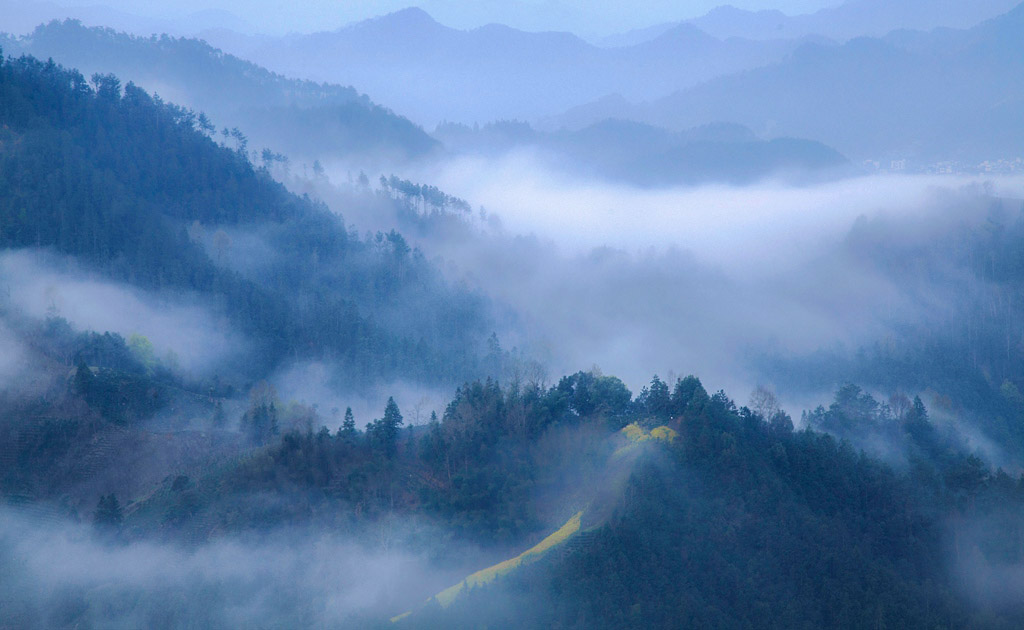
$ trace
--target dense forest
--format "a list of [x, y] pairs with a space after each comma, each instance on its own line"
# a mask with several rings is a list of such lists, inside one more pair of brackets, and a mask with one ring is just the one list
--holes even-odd
[[[409, 157], [440, 157], [439, 144], [411, 122], [348, 88], [282, 77], [193, 39], [141, 38], [65, 20], [1, 42], [0, 80], [0, 628], [978, 628], [1024, 628], [1020, 573], [1024, 560], [1024, 207], [1011, 188], [965, 187], [924, 197], [930, 207], [859, 216], [837, 206], [828, 237], [784, 240], [771, 212], [730, 215], [717, 200], [749, 185], [736, 201], [768, 207], [779, 188], [796, 188], [776, 210], [820, 193], [813, 183], [856, 169], [834, 150], [811, 140], [765, 140], [743, 125], [718, 122], [679, 132], [613, 119], [580, 130], [539, 130], [526, 123], [442, 124], [436, 134], [459, 154], [435, 170], [407, 168]], [[669, 222], [628, 204], [608, 212], [610, 225], [648, 235], [679, 223], [724, 251], [714, 263], [669, 245], [665, 254], [583, 245], [567, 253], [522, 222], [517, 233], [455, 185], [488, 174], [475, 162], [523, 146], [540, 147], [572, 165], [550, 180], [582, 174], [551, 209], [579, 241], [604, 202], [638, 197], [670, 206]], [[508, 196], [527, 206], [545, 185], [516, 163], [503, 173]], [[833, 202], [879, 181], [861, 176], [821, 197]], [[185, 107], [155, 95], [155, 79], [192, 96]], [[700, 369], [736, 372], [728, 393]], [[799, 183], [763, 179], [791, 169]], [[353, 162], [324, 166], [315, 156], [345, 157]], [[587, 187], [596, 181], [616, 193], [606, 198]], [[734, 238], [744, 220], [757, 238]], [[625, 367], [651, 361], [639, 378]], [[892, 205], [919, 203], [908, 193]]]
[[[211, 300], [252, 343], [256, 369], [265, 371], [290, 355], [329, 356], [349, 365], [349, 377], [366, 380], [390, 375], [453, 382], [468, 376], [488, 334], [487, 308], [481, 297], [448, 285], [431, 265], [395, 231], [362, 237], [350, 232], [340, 217], [315, 200], [293, 196], [247, 158], [245, 134], [235, 129], [221, 144], [203, 116], [156, 99], [130, 83], [123, 87], [113, 75], [95, 75], [91, 84], [76, 72], [25, 57], [5, 61], [0, 68], [0, 113], [3, 117], [0, 246], [46, 248], [71, 256], [108, 277], [152, 290], [188, 290]], [[243, 243], [233, 249], [231, 234], [246, 236], [263, 246], [247, 252]]]
[[10, 54], [26, 54], [74, 67], [87, 75], [112, 73], [125, 81], [131, 81], [165, 97], [201, 110], [220, 127], [245, 129], [253, 138], [254, 148], [261, 150], [268, 147], [311, 164], [315, 159], [358, 158], [365, 161], [375, 157], [411, 158], [423, 156], [435, 149], [438, 143], [412, 122], [375, 103], [351, 87], [286, 78], [208, 45], [202, 40], [164, 36], [138, 37], [104, 28], [87, 28], [80, 21], [68, 20], [45, 23], [24, 37], [4, 36], [0, 42]]
[[[1024, 207], [1019, 200], [988, 196], [969, 203], [969, 212], [951, 212], [939, 221], [906, 223], [894, 219], [858, 220], [846, 236], [837, 257], [855, 260], [878, 273], [910, 295], [922, 297], [931, 304], [922, 317], [902, 321], [888, 337], [856, 348], [824, 348], [808, 354], [759, 356], [753, 360], [779, 387], [793, 391], [820, 391], [841, 383], [854, 382], [876, 392], [929, 392], [943, 416], [968, 418], [997, 448], [990, 455], [1011, 462], [1019, 461], [1024, 440], [1024, 408], [1019, 390], [1024, 384], [1021, 356], [1024, 346], [1021, 253], [1024, 249]], [[881, 408], [864, 409], [859, 415], [868, 422], [885, 422], [871, 417], [888, 412]], [[905, 401], [883, 400], [890, 408], [905, 407]], [[950, 297], [935, 299], [931, 293], [937, 291]]]
[[[818, 430], [840, 422], [849, 431], [874, 431], [852, 410], [875, 402], [853, 385], [840, 389], [829, 409], [800, 431], [769, 396], [758, 398], [757, 410], [738, 408], [723, 391], [710, 396], [694, 376], [669, 385], [656, 377], [636, 398], [616, 378], [582, 371], [550, 387], [475, 381], [460, 388], [441, 418], [407, 429], [393, 400], [365, 430], [357, 429], [349, 410], [337, 431], [316, 427], [320, 420], [308, 410], [307, 427], [290, 429], [251, 454], [197, 476], [171, 475], [146, 500], [125, 502], [104, 494], [89, 518], [109, 544], [131, 546], [145, 540], [172, 540], [193, 548], [233, 535], [264, 536], [288, 526], [292, 532], [340, 531], [368, 544], [385, 536], [391, 545], [426, 544], [443, 566], [467, 539], [475, 541], [496, 558], [522, 540], [537, 540], [551, 524], [586, 505], [588, 517], [579, 542], [463, 595], [444, 608], [429, 603], [401, 621], [402, 627], [675, 627], [686, 625], [725, 627], [1017, 627], [1024, 610], [1000, 599], [998, 584], [1005, 571], [1020, 561], [1024, 481], [991, 468], [933, 425], [919, 398], [884, 428], [903, 443], [900, 465], [885, 464]], [[171, 590], [154, 597], [123, 584], [117, 587], [118, 613], [100, 596], [71, 592], [15, 608], [16, 619], [60, 626], [95, 625], [165, 609], [172, 618], [223, 623], [226, 603], [215, 593], [203, 614], [173, 604], [186, 594]], [[612, 457], [626, 425], [651, 428], [665, 423], [679, 434], [672, 441], [650, 443], [622, 469]], [[254, 438], [284, 417], [271, 391], [252, 398], [241, 424]], [[298, 602], [269, 622], [275, 627], [303, 617]], [[401, 593], [392, 606], [412, 606], [430, 593]], [[88, 385], [76, 376], [72, 395], [88, 397]], [[445, 539], [423, 540], [435, 527], [448, 534]], [[373, 619], [354, 616], [347, 622], [374, 625]], [[415, 516], [432, 525], [409, 526]]]

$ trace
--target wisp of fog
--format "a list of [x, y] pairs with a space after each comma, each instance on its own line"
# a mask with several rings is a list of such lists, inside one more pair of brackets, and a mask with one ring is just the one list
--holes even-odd
[[982, 217], [988, 199], [1024, 195], [1022, 178], [877, 174], [804, 185], [769, 180], [746, 186], [706, 185], [689, 187], [646, 189], [558, 174], [546, 169], [528, 153], [518, 152], [493, 159], [461, 157], [416, 175], [499, 215], [504, 231], [483, 236], [477, 242], [443, 243], [444, 258], [456, 262], [460, 273], [502, 303], [515, 305], [516, 317], [502, 334], [548, 362], [554, 374], [599, 366], [638, 389], [657, 371], [660, 375], [699, 372], [712, 386], [746, 392], [767, 376], [754, 372], [746, 358], [763, 353], [799, 354], [836, 346], [851, 349], [886, 336], [895, 325], [945, 312], [960, 290], [949, 274], [939, 273], [929, 286], [901, 286], [871, 259], [849, 253], [846, 241], [855, 225], [883, 223], [893, 238], [911, 242], [955, 230], [960, 223]]
[[7, 293], [9, 300], [28, 316], [40, 319], [50, 316], [62, 317], [80, 331], [113, 332], [121, 334], [126, 340], [136, 333], [151, 340], [159, 359], [171, 358], [186, 372], [198, 375], [213, 373], [215, 369], [244, 350], [244, 342], [216, 312], [189, 295], [156, 294], [101, 278], [78, 265], [73, 259], [55, 257], [39, 250], [11, 250], [0, 255], [0, 284]]

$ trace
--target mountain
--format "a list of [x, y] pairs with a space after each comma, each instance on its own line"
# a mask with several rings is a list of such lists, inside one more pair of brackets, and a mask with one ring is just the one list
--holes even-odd
[[767, 10], [751, 11], [737, 8], [731, 5], [725, 5], [713, 9], [703, 16], [687, 21], [697, 27], [721, 37], [743, 37], [753, 39], [791, 37], [793, 33], [801, 32], [803, 35], [822, 34], [817, 31], [801, 30], [800, 17], [791, 17], [777, 10]]
[[640, 44], [655, 39], [679, 24], [671, 21], [643, 28], [633, 29], [623, 33], [618, 33], [602, 37], [594, 42], [597, 45], [606, 48], [626, 47]]
[[[580, 371], [551, 386], [500, 387], [493, 381], [468, 383], [457, 391], [441, 418], [408, 431], [393, 400], [368, 428], [296, 429], [240, 458], [222, 453], [214, 465], [179, 469], [122, 504], [109, 489], [99, 496], [90, 527], [63, 523], [75, 509], [42, 500], [4, 513], [3, 563], [12, 579], [0, 583], [0, 593], [11, 602], [5, 613], [23, 627], [67, 627], [88, 621], [103, 626], [129, 625], [132, 618], [164, 616], [169, 626], [322, 625], [361, 628], [676, 628], [681, 618], [699, 626], [772, 628], [949, 627], [1014, 628], [1024, 620], [1024, 611], [1005, 580], [1022, 561], [1018, 530], [1024, 480], [991, 469], [932, 421], [921, 399], [897, 416], [855, 385], [840, 388], [829, 406], [809, 415], [852, 428], [880, 430], [912, 465], [895, 468], [823, 432], [817, 424], [795, 431], [790, 416], [769, 404], [759, 409], [738, 408], [723, 390], [710, 395], [694, 375], [667, 384], [656, 377], [636, 397], [615, 377]], [[50, 429], [46, 437], [21, 429], [10, 444], [25, 481], [45, 481], [41, 465], [95, 453], [95, 434]], [[18, 589], [39, 579], [37, 564], [27, 561], [42, 539], [64, 548], [69, 537], [105, 567], [131, 561], [136, 570], [99, 575], [46, 566], [46, 577], [60, 586], [85, 588], [78, 598], [59, 589]], [[365, 567], [408, 553], [432, 558], [431, 571], [405, 561], [383, 575], [364, 571], [353, 581], [350, 566], [325, 584], [324, 573], [354, 552]], [[233, 589], [223, 584], [225, 572], [254, 552], [261, 558], [300, 555], [302, 568], [244, 565]], [[157, 550], [163, 557], [197, 559], [179, 574], [172, 563], [146, 564]], [[81, 396], [74, 387], [64, 396], [72, 402]], [[250, 413], [267, 405], [255, 396]], [[355, 602], [330, 604], [351, 593]], [[199, 607], [188, 594], [205, 593]]]
[[848, 0], [840, 5], [805, 14], [790, 15], [774, 9], [748, 10], [729, 5], [718, 6], [700, 17], [674, 22], [668, 22], [596, 39], [598, 45], [605, 47], [633, 46], [654, 39], [679, 24], [691, 25], [716, 38], [723, 39], [736, 38], [765, 41], [769, 40], [818, 38], [842, 41], [865, 36], [880, 37], [897, 30], [929, 30], [937, 28], [969, 28], [1008, 11], [1016, 5], [1016, 0], [987, 0], [967, 3], [954, 0], [909, 0], [898, 2], [888, 2], [881, 0]]
[[[264, 170], [250, 164], [243, 133], [221, 139], [192, 112], [159, 100], [130, 83], [123, 86], [113, 74], [94, 77], [94, 88], [77, 72], [22, 56], [0, 64], [0, 165], [0, 246], [6, 250], [43, 248], [60, 261], [75, 261], [99, 281], [158, 296], [187, 294], [191, 303], [208, 305], [219, 324], [214, 339], [241, 336], [245, 350], [219, 367], [221, 376], [240, 385], [245, 379], [264, 378], [286, 364], [306, 360], [335, 361], [350, 383], [370, 383], [387, 378], [461, 380], [473, 363], [488, 317], [481, 297], [446, 284], [437, 270], [396, 231], [362, 238], [349, 233], [343, 219], [318, 202], [289, 193]], [[443, 362], [436, 353], [452, 342]], [[406, 316], [405, 308], [416, 309], [416, 317]]]
[[[815, 138], [856, 159], [912, 159], [919, 163], [943, 160], [980, 160], [1018, 156], [1024, 135], [1017, 121], [1024, 103], [1024, 84], [1019, 39], [1024, 23], [1024, 5], [966, 31], [938, 30], [926, 33], [896, 32], [885, 38], [859, 38], [842, 45], [805, 44], [780, 63], [719, 78], [646, 104], [622, 107], [612, 115], [679, 130], [714, 121], [729, 121], [747, 126], [760, 134]], [[577, 127], [593, 122], [586, 107], [574, 111], [584, 117], [554, 119], [560, 123]], [[608, 106], [600, 110], [601, 117], [610, 114]]]
[[30, 35], [17, 38], [9, 37], [1, 42], [7, 54], [28, 54], [56, 61], [90, 75], [94, 73], [113, 73], [175, 102], [205, 112], [218, 127], [238, 127], [249, 135], [255, 149], [266, 147], [309, 162], [316, 159], [341, 158], [368, 163], [378, 159], [404, 160], [424, 155], [436, 147], [436, 142], [412, 122], [373, 102], [353, 88], [290, 79], [224, 53], [199, 40], [164, 36], [138, 37], [103, 28], [87, 28], [79, 21], [66, 20], [37, 27]]
[[838, 6], [822, 9], [813, 13], [790, 16], [776, 10], [748, 11], [729, 5], [719, 7], [698, 18], [685, 21], [712, 35], [721, 38], [738, 37], [756, 40], [805, 37], [815, 35], [843, 41], [862, 36], [883, 36], [894, 30], [907, 29], [928, 30], [940, 27], [957, 28], [969, 28], [1008, 11], [1016, 5], [1016, 0], [983, 0], [967, 3], [956, 0], [903, 0], [896, 2], [881, 0], [848, 0]]
[[[609, 517], [585, 521], [597, 501], [592, 502], [552, 536], [567, 537], [560, 550], [523, 567], [510, 562], [465, 577], [461, 591], [445, 590], [411, 613], [393, 620], [399, 628], [677, 628], [682, 620], [693, 627], [750, 628], [859, 628], [873, 626], [1010, 628], [1021, 619], [1021, 607], [1008, 599], [987, 612], [973, 593], [987, 584], [1000, 591], [1002, 568], [1017, 562], [1018, 551], [998, 550], [999, 528], [1014, 524], [1021, 480], [985, 471], [977, 459], [963, 453], [942, 455], [925, 408], [897, 424], [917, 462], [915, 472], [897, 472], [814, 430], [794, 431], [783, 416], [770, 421], [746, 408], [738, 410], [723, 391], [709, 396], [695, 377], [677, 380], [669, 407], [684, 399], [685, 410], [668, 412], [669, 424], [678, 431], [665, 440], [648, 440], [646, 450], [606, 499]], [[848, 391], [840, 390], [829, 410], [854, 425], [864, 421], [863, 414], [852, 413]], [[965, 492], [971, 497], [962, 522], [948, 526], [941, 515], [958, 513], [956, 497]], [[971, 560], [952, 549], [957, 543], [978, 550]], [[935, 493], [917, 494], [926, 478], [938, 486]], [[654, 427], [662, 418], [648, 416], [641, 426]]]
[[420, 9], [408, 9], [333, 31], [271, 40], [260, 38], [241, 48], [238, 36], [220, 40], [215, 33], [207, 34], [211, 41], [275, 71], [316, 80], [357, 85], [423, 124], [433, 125], [443, 120], [467, 122], [501, 119], [534, 119], [617, 91], [630, 99], [653, 98], [719, 75], [776, 61], [796, 46], [795, 42], [720, 41], [688, 25], [677, 25], [650, 41], [624, 48], [607, 49], [594, 46], [569, 33], [530, 33], [495, 24], [465, 31], [442, 26]]

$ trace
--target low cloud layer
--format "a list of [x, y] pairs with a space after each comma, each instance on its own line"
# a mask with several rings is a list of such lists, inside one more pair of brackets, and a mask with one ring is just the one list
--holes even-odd
[[978, 177], [873, 175], [802, 186], [772, 180], [746, 186], [711, 185], [654, 189], [639, 188], [567, 176], [555, 173], [529, 152], [514, 152], [497, 159], [467, 157], [448, 162], [421, 175], [423, 179], [500, 215], [508, 231], [520, 234], [534, 233], [557, 243], [563, 250], [578, 253], [605, 246], [629, 251], [675, 247], [690, 251], [703, 262], [741, 272], [774, 271], [782, 265], [794, 264], [817, 252], [806, 248], [822, 246], [822, 237], [843, 234], [858, 216], [924, 214], [952, 192], [971, 186], [990, 186], [993, 194], [1022, 195], [1024, 178], [995, 179]]
[[20, 250], [0, 254], [0, 285], [7, 294], [9, 301], [28, 316], [42, 318], [53, 315], [65, 318], [79, 331], [117, 332], [127, 339], [134, 334], [144, 335], [152, 342], [159, 358], [165, 359], [173, 355], [182, 369], [191, 373], [206, 373], [241, 352], [243, 345], [237, 334], [231, 331], [226, 320], [218, 317], [209, 309], [196, 303], [196, 297], [188, 295], [157, 295], [128, 286], [111, 282], [77, 267], [72, 260], [55, 258], [43, 252]]
[[382, 383], [374, 387], [364, 387], [356, 391], [345, 379], [342, 371], [330, 363], [319, 361], [292, 364], [277, 372], [269, 380], [283, 403], [296, 402], [309, 406], [315, 406], [322, 423], [334, 432], [341, 425], [346, 408], [352, 408], [355, 421], [359, 429], [382, 416], [388, 398], [393, 396], [402, 414], [405, 425], [419, 425], [429, 421], [431, 412], [435, 412], [439, 418], [443, 415], [444, 409], [454, 392], [436, 390], [405, 382]]
[[495, 159], [460, 159], [418, 176], [499, 216], [505, 232], [472, 239], [425, 244], [425, 250], [440, 252], [467, 279], [517, 312], [501, 335], [547, 361], [554, 375], [598, 365], [638, 389], [655, 372], [664, 377], [690, 372], [702, 375], [712, 389], [723, 387], [741, 400], [763, 376], [751, 370], [749, 356], [766, 353], [797, 354], [841, 347], [850, 349], [885, 338], [898, 325], [944, 314], [958, 301], [957, 271], [931, 259], [933, 279], [906, 285], [849, 242], [852, 230], [866, 231], [900, 247], [911, 247], [959, 229], [959, 223], [980, 221], [994, 197], [1024, 197], [1024, 179], [893, 175], [867, 176], [800, 186], [769, 181], [743, 187], [709, 186], [649, 190], [563, 177], [542, 168], [526, 153]]
[[282, 532], [257, 540], [226, 539], [189, 549], [155, 541], [108, 545], [91, 527], [47, 518], [41, 521], [6, 509], [0, 512], [0, 573], [15, 579], [0, 582], [0, 601], [4, 602], [4, 618], [16, 627], [61, 627], [76, 619], [97, 627], [365, 627], [401, 612], [447, 584], [459, 572], [431, 571], [425, 555], [330, 535], [309, 536], [308, 532]]

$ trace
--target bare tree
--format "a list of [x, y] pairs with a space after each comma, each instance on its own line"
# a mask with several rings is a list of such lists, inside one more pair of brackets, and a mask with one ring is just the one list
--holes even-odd
[[904, 393], [897, 391], [892, 394], [889, 398], [888, 403], [891, 412], [894, 418], [899, 421], [904, 420], [911, 407], [911, 401]]
[[770, 421], [782, 410], [777, 398], [773, 391], [767, 387], [759, 384], [752, 393], [749, 405], [752, 410], [766, 420]]

